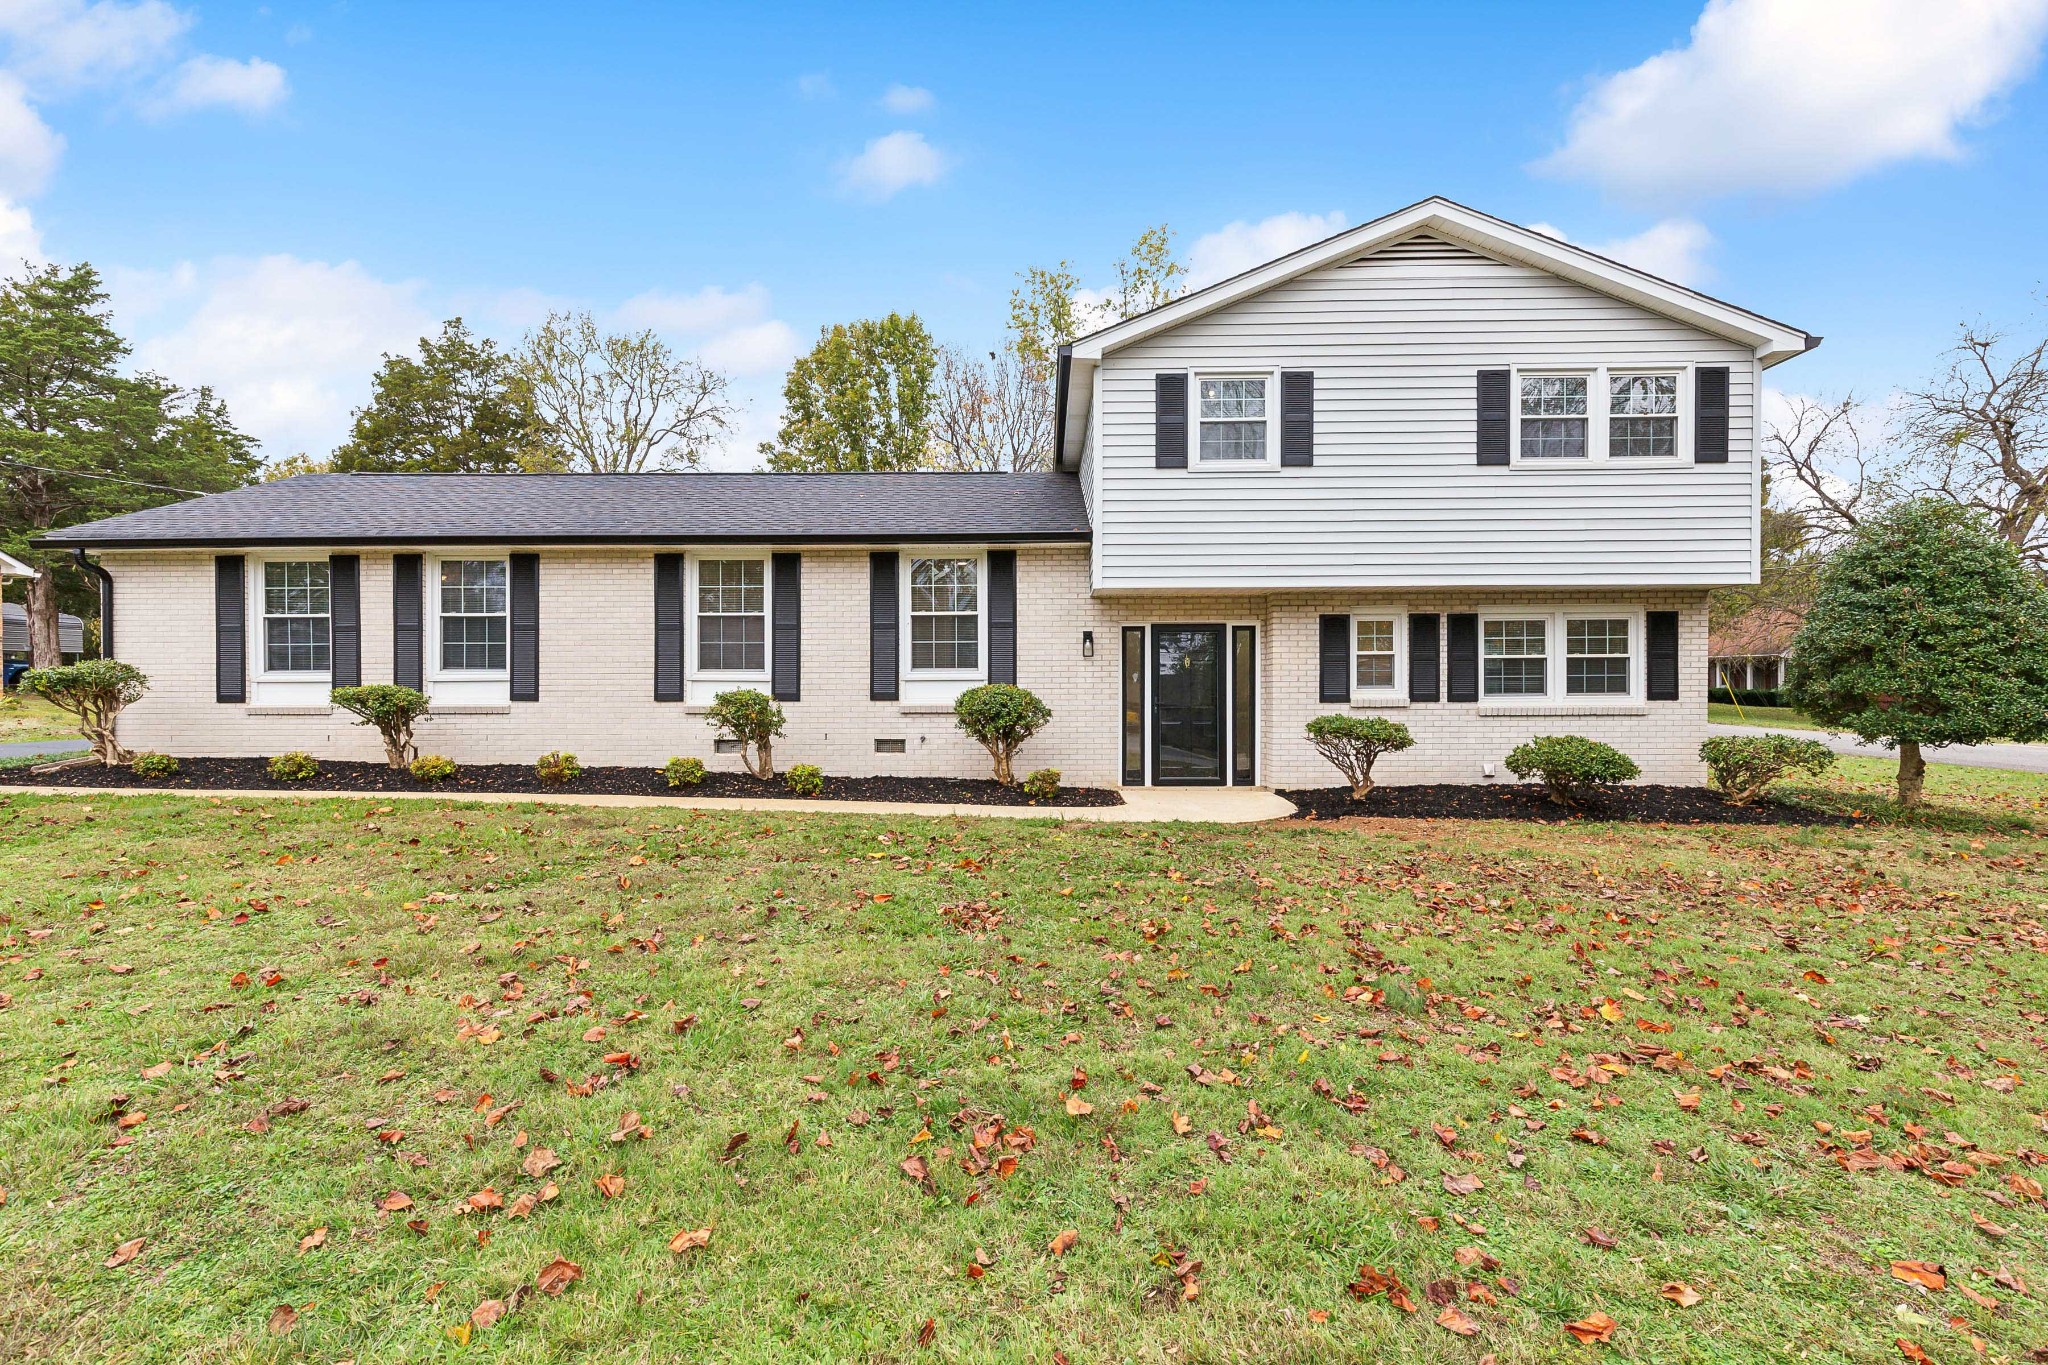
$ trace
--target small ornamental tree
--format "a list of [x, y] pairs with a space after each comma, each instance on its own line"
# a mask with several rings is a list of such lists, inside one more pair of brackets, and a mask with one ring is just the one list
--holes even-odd
[[81, 734], [91, 743], [93, 753], [103, 765], [114, 766], [129, 762], [134, 755], [120, 745], [115, 735], [117, 717], [124, 708], [140, 698], [150, 689], [148, 677], [132, 665], [114, 660], [91, 660], [58, 667], [31, 670], [21, 675], [18, 687], [79, 718]]
[[770, 696], [755, 689], [735, 689], [715, 695], [706, 720], [724, 737], [737, 740], [741, 745], [742, 760], [754, 776], [766, 780], [774, 777], [772, 741], [783, 734], [786, 719], [783, 710]]
[[359, 724], [377, 728], [385, 748], [388, 767], [402, 771], [418, 755], [412, 732], [414, 727], [429, 711], [429, 699], [417, 689], [397, 685], [369, 685], [334, 688], [330, 694], [332, 703], [360, 717]]
[[1011, 684], [988, 684], [963, 691], [954, 706], [957, 727], [986, 748], [992, 757], [995, 781], [1005, 785], [1014, 784], [1013, 760], [1018, 749], [1050, 721], [1050, 708], [1031, 691]]
[[1815, 600], [1793, 645], [1788, 685], [1790, 703], [1814, 720], [1898, 750], [1897, 800], [1909, 808], [1921, 800], [1925, 768], [1923, 747], [1999, 740], [2029, 741], [2048, 736], [2048, 593], [2011, 544], [1991, 534], [1973, 514], [1951, 503], [1929, 499], [1910, 502], [1863, 524], [1822, 569]]
[[1387, 753], [1405, 750], [1415, 743], [1406, 725], [1378, 716], [1357, 716], [1333, 714], [1315, 717], [1306, 724], [1306, 732], [1315, 750], [1340, 771], [1350, 783], [1354, 799], [1363, 800], [1373, 788], [1372, 770], [1377, 758]]

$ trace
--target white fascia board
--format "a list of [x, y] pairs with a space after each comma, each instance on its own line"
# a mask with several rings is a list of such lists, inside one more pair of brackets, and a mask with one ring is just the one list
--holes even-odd
[[1092, 406], [1096, 362], [1075, 357], [1071, 361], [1063, 430], [1065, 439], [1063, 448], [1059, 453], [1061, 468], [1071, 471], [1078, 469], [1087, 436]]
[[1429, 231], [1487, 254], [1530, 265], [1753, 348], [1765, 368], [1812, 348], [1820, 338], [1558, 240], [1441, 198], [1432, 198], [1333, 236], [1163, 306], [1074, 341], [1073, 359], [1096, 361], [1108, 353], [1325, 266], [1347, 260], [1420, 231]]
[[38, 571], [29, 565], [0, 551], [0, 577], [33, 579], [40, 576]]

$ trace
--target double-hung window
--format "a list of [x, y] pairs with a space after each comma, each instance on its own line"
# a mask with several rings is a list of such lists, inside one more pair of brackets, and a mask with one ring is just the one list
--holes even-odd
[[330, 566], [327, 560], [264, 563], [262, 589], [264, 670], [271, 673], [324, 673], [330, 670]]
[[1520, 457], [1525, 460], [1586, 459], [1589, 451], [1588, 376], [1582, 375], [1524, 375], [1520, 381]]
[[697, 560], [697, 665], [699, 672], [734, 672], [761, 673], [767, 670], [766, 561], [759, 559]]
[[1612, 458], [1672, 458], [1677, 452], [1678, 375], [1674, 374], [1643, 374], [1618, 372], [1609, 373], [1608, 455]]
[[1483, 694], [1487, 697], [1541, 697], [1547, 693], [1548, 641], [1548, 617], [1492, 618], [1482, 621], [1482, 660]]
[[1199, 463], [1237, 464], [1267, 462], [1269, 442], [1268, 400], [1269, 379], [1265, 377], [1202, 377], [1198, 379], [1197, 450]]
[[1568, 696], [1627, 696], [1630, 692], [1630, 619], [1625, 617], [1605, 618], [1574, 618], [1566, 618], [1564, 626], [1565, 691]]
[[1397, 653], [1397, 621], [1394, 617], [1355, 617], [1355, 658], [1354, 689], [1358, 694], [1391, 693], [1398, 684]]
[[508, 561], [501, 559], [453, 559], [440, 561], [439, 600], [440, 667], [443, 672], [503, 672], [507, 667], [508, 616]]
[[910, 668], [914, 671], [971, 671], [980, 668], [979, 560], [974, 558], [913, 558], [909, 580]]

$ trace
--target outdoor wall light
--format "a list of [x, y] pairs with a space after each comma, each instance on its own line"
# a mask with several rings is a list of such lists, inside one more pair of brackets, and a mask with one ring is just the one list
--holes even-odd
[[1082, 658], [1094, 658], [1094, 635], [1092, 630], [1083, 630], [1082, 635]]

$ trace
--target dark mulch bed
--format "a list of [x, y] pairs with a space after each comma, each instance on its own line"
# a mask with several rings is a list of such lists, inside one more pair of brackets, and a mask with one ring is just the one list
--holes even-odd
[[1853, 825], [1857, 821], [1844, 815], [1763, 800], [1747, 807], [1732, 806], [1707, 788], [1651, 785], [1625, 785], [1576, 816], [1550, 801], [1540, 785], [1421, 784], [1377, 786], [1363, 802], [1354, 799], [1348, 787], [1282, 791], [1278, 794], [1295, 804], [1304, 820], [1354, 817], [1504, 819], [1559, 823], [1590, 819], [1642, 823], [1766, 825]]
[[[443, 783], [426, 783], [379, 763], [322, 761], [318, 777], [297, 783], [270, 778], [265, 758], [180, 758], [180, 774], [170, 778], [141, 778], [125, 767], [81, 766], [38, 775], [25, 767], [0, 769], [0, 783], [76, 787], [165, 787], [202, 791], [210, 789], [266, 789], [282, 791], [370, 791], [412, 794], [524, 793], [539, 796], [590, 794], [779, 798], [795, 796], [780, 780], [766, 782], [744, 774], [712, 772], [696, 787], [671, 789], [656, 769], [635, 767], [586, 767], [579, 778], [563, 786], [542, 785], [532, 768], [524, 765], [471, 765]], [[1122, 805], [1121, 795], [1106, 789], [1062, 788], [1051, 801], [1033, 802], [1018, 789], [987, 780], [920, 777], [828, 777], [821, 799], [1019, 806], [1085, 807]]]

